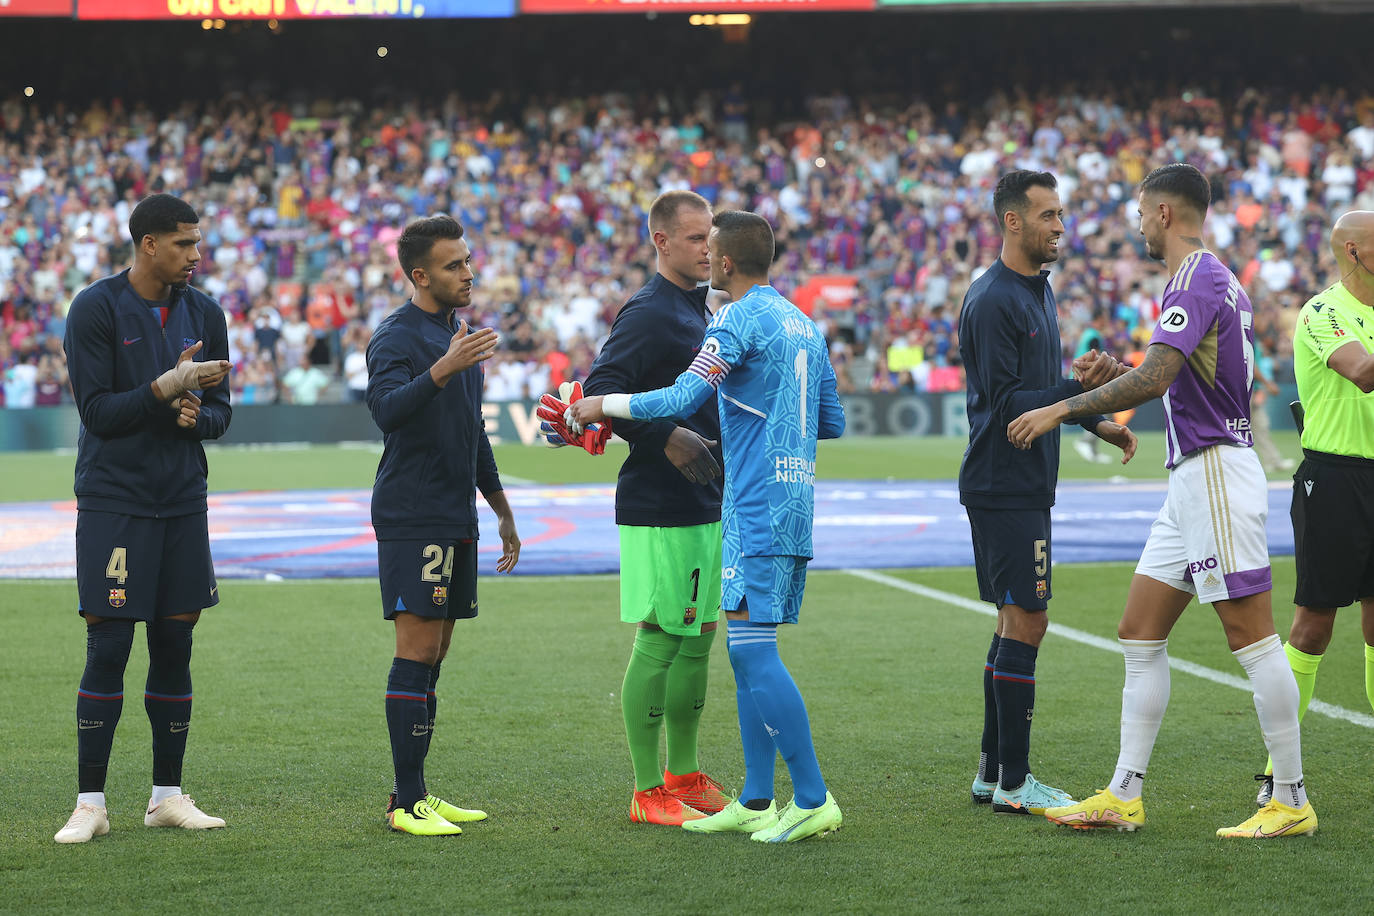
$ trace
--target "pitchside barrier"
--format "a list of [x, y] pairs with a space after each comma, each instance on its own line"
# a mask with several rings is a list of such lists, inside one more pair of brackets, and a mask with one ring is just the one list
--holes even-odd
[[[227, 444], [249, 444], [295, 442], [321, 443], [380, 440], [380, 433], [363, 404], [351, 403], [304, 406], [280, 405], [235, 406], [229, 432], [222, 441]], [[944, 393], [842, 394], [847, 420], [847, 436], [909, 436], [942, 435], [960, 437], [967, 435], [964, 392]], [[43, 450], [76, 446], [80, 423], [76, 408], [69, 406], [0, 410], [0, 451]], [[535, 415], [536, 401], [489, 402], [482, 406], [491, 443], [536, 443], [540, 424]], [[1297, 396], [1295, 385], [1282, 385], [1280, 395], [1268, 398], [1265, 407], [1274, 430], [1294, 429], [1294, 423], [1287, 404]], [[1163, 409], [1158, 399], [1140, 408], [1129, 422], [1133, 429], [1144, 431], [1163, 430]]]

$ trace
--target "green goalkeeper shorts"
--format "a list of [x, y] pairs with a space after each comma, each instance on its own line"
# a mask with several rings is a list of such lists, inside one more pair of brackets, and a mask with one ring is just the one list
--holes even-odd
[[654, 624], [671, 634], [685, 636], [700, 635], [702, 623], [713, 622], [719, 619], [721, 588], [721, 522], [679, 527], [619, 526], [620, 560], [621, 619], [625, 622]]

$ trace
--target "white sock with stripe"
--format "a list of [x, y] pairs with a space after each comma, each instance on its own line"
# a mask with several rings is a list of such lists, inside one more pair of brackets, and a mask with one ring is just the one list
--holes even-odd
[[1253, 693], [1253, 698], [1264, 740], [1273, 761], [1274, 799], [1299, 809], [1308, 802], [1302, 773], [1300, 731], [1298, 715], [1299, 695], [1297, 684], [1279, 638], [1276, 633], [1232, 653], [1248, 674]]
[[1169, 699], [1171, 686], [1166, 640], [1137, 640], [1119, 639], [1125, 661], [1125, 681], [1122, 693], [1122, 709], [1120, 727], [1120, 750], [1111, 790], [1121, 800], [1130, 801], [1141, 796], [1143, 789], [1143, 780]]

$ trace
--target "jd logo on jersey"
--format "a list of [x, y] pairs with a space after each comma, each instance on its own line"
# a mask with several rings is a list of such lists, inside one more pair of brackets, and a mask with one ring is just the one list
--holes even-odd
[[111, 606], [117, 608], [123, 607], [126, 603], [126, 590], [121, 588], [110, 589], [108, 600]]
[[1187, 328], [1189, 318], [1187, 312], [1179, 306], [1173, 306], [1165, 311], [1158, 322], [1161, 329], [1172, 332], [1180, 332]]
[[432, 600], [435, 605], [441, 606], [447, 602], [448, 592], [447, 586], [434, 586]]

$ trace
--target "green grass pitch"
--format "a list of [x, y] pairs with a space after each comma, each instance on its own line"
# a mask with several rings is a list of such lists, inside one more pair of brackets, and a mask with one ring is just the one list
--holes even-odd
[[[620, 722], [619, 687], [633, 634], [617, 619], [615, 577], [483, 579], [483, 616], [460, 626], [439, 687], [439, 718], [427, 769], [431, 788], [458, 803], [485, 807], [493, 816], [455, 838], [427, 840], [391, 834], [381, 818], [391, 772], [381, 696], [392, 647], [372, 580], [221, 584], [225, 600], [197, 628], [196, 703], [184, 787], [230, 828], [201, 834], [142, 827], [150, 767], [146, 721], [138, 698], [147, 654], [136, 640], [110, 774], [111, 836], [64, 848], [50, 839], [73, 805], [75, 768], [72, 711], [85, 648], [70, 582], [0, 582], [0, 624], [11, 637], [1, 657], [0, 788], [8, 818], [0, 859], [0, 911], [234, 912], [719, 913], [1064, 912], [1364, 911], [1374, 892], [1364, 853], [1369, 834], [1360, 791], [1371, 731], [1360, 724], [1310, 712], [1304, 724], [1305, 769], [1322, 828], [1313, 838], [1265, 843], [1219, 841], [1213, 831], [1249, 815], [1264, 754], [1248, 691], [1178, 671], [1146, 790], [1148, 825], [1136, 835], [1076, 833], [1031, 817], [995, 816], [967, 799], [981, 728], [981, 669], [992, 618], [967, 606], [976, 589], [969, 569], [906, 569], [871, 575], [813, 572], [800, 625], [782, 633], [782, 653], [807, 699], [821, 765], [847, 820], [836, 836], [779, 848], [628, 822], [630, 771]], [[1038, 777], [1078, 793], [1095, 791], [1110, 774], [1117, 748], [1121, 659], [1054, 632], [1042, 648], [1032, 762]], [[367, 486], [377, 457], [366, 448], [219, 452], [210, 456], [215, 489]], [[819, 470], [831, 478], [951, 477], [960, 451], [955, 440], [874, 440], [826, 444]], [[1130, 575], [1130, 564], [1057, 566], [1052, 621], [1111, 641]], [[724, 638], [718, 640], [702, 734], [703, 764], [735, 790], [743, 779]], [[1357, 613], [1345, 611], [1320, 675], [1317, 698], [1368, 717]], [[1174, 631], [1170, 655], [1234, 678], [1242, 677], [1211, 610], [1194, 605]], [[508, 476], [548, 482], [609, 479], [616, 463], [530, 449], [497, 454]], [[62, 498], [70, 493], [70, 456], [45, 455], [26, 485], [5, 484], [0, 499]], [[1275, 557], [1276, 619], [1282, 633], [1291, 619], [1292, 559]], [[1162, 476], [1160, 443], [1149, 439], [1136, 476]], [[1065, 476], [1106, 475], [1067, 454]], [[779, 797], [791, 795], [779, 761]]]

